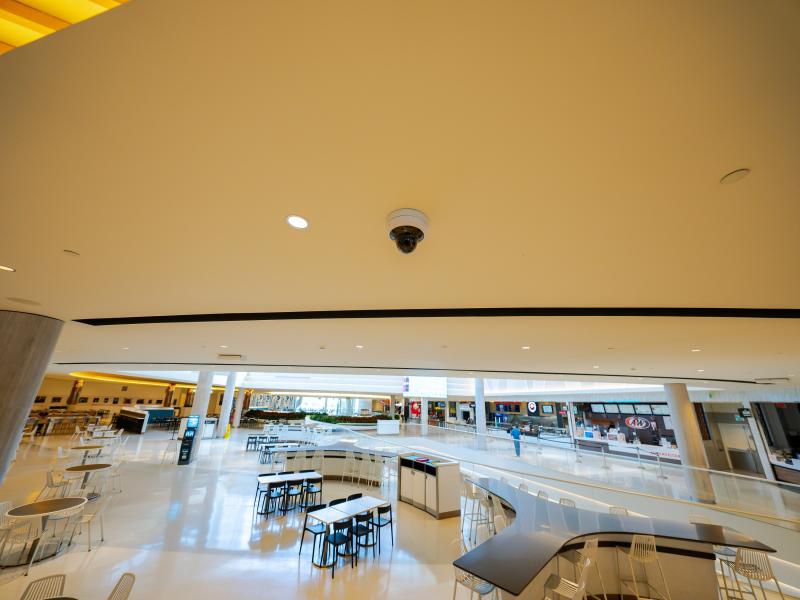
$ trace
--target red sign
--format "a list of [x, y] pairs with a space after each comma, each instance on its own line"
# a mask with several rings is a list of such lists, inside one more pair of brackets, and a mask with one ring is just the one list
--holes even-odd
[[629, 427], [633, 429], [646, 429], [650, 428], [650, 421], [644, 417], [638, 416], [632, 416], [626, 418], [624, 422]]
[[410, 409], [411, 415], [416, 417], [420, 415], [421, 410], [420, 409], [420, 404], [417, 402], [412, 402], [411, 405]]

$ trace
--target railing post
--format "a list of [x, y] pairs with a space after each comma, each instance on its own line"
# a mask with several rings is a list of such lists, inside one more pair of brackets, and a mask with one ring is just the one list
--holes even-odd
[[582, 460], [579, 447], [577, 440], [573, 440], [574, 449], [575, 449], [576, 458], [576, 462], [578, 463], [582, 463]]
[[657, 453], [658, 473], [658, 478], [663, 479], [667, 479], [667, 476], [664, 474], [661, 460], [661, 456]]
[[643, 464], [642, 464], [640, 452], [640, 449], [637, 445], [636, 450], [637, 456], [638, 468], [642, 469], [643, 471], [645, 468]]
[[541, 455], [542, 454], [541, 441], [541, 431], [537, 432], [537, 454]]
[[607, 459], [606, 455], [605, 448], [604, 446], [601, 446], [602, 462], [602, 468], [605, 469], [610, 469], [610, 467], [607, 463]]

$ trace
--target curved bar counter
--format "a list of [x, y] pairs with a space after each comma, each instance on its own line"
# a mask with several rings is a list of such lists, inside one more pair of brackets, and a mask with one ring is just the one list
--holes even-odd
[[[609, 598], [618, 594], [616, 558], [611, 559], [609, 549], [615, 553], [616, 546], [627, 547], [633, 534], [654, 535], [656, 539], [659, 555], [669, 582], [672, 600], [710, 598], [717, 598], [713, 546], [745, 547], [772, 553], [774, 549], [735, 531], [718, 525], [694, 524], [668, 520], [616, 515], [563, 506], [556, 502], [542, 499], [494, 479], [477, 479], [472, 482], [495, 496], [516, 513], [516, 517], [509, 526], [455, 561], [455, 566], [515, 596], [540, 597], [541, 586], [553, 570], [546, 568], [560, 552], [581, 547], [586, 536], [598, 536], [601, 549], [599, 560]], [[587, 588], [587, 593], [593, 594], [601, 591]], [[568, 573], [561, 572], [568, 578], [572, 577], [571, 568]], [[597, 584], [590, 579], [590, 588]]]
[[[397, 454], [357, 447], [353, 444], [343, 443], [338, 443], [326, 446], [304, 446], [293, 448], [281, 449], [277, 451], [286, 454], [286, 470], [299, 470], [303, 468], [308, 468], [308, 464], [298, 465], [296, 459], [297, 452], [306, 451], [307, 461], [314, 452], [319, 451], [323, 452], [323, 462], [320, 472], [325, 479], [341, 479], [345, 476], [344, 469], [347, 452], [352, 452], [356, 461], [367, 460], [374, 460], [374, 457], [387, 458], [396, 458]], [[383, 472], [375, 477], [362, 473], [360, 478], [362, 482], [368, 482], [374, 485], [380, 485]]]

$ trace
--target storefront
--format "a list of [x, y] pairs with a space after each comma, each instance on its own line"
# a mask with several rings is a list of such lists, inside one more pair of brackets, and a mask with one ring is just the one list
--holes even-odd
[[652, 403], [611, 402], [609, 403], [587, 403], [577, 405], [576, 426], [576, 439], [581, 447], [594, 450], [602, 450], [611, 454], [634, 455], [646, 460], [655, 460], [659, 458], [668, 462], [680, 463], [680, 456], [678, 452], [667, 404]]
[[753, 405], [766, 442], [770, 461], [776, 480], [800, 484], [800, 404], [777, 402], [775, 403], [757, 403]]

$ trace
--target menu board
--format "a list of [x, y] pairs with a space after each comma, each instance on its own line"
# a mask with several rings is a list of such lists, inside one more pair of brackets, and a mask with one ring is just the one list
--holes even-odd
[[606, 414], [617, 413], [619, 413], [619, 408], [617, 404], [604, 404]]
[[553, 406], [551, 405], [540, 405], [540, 409], [541, 413], [546, 414], [553, 414]]
[[669, 408], [667, 404], [653, 404], [652, 407], [654, 415], [669, 415]]
[[636, 414], [650, 415], [654, 414], [652, 410], [651, 405], [647, 404], [634, 404], [633, 407]]
[[605, 409], [603, 404], [591, 404], [591, 411], [594, 413], [604, 413]]

